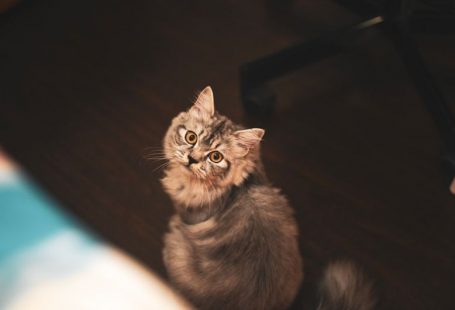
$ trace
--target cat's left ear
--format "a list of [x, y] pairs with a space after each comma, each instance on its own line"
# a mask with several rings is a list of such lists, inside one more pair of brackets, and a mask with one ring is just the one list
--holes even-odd
[[194, 104], [190, 109], [190, 113], [197, 115], [205, 114], [211, 117], [213, 116], [215, 112], [214, 99], [213, 92], [210, 86], [206, 86], [198, 96]]
[[257, 149], [265, 133], [265, 129], [255, 128], [250, 129], [240, 130], [234, 132], [233, 135], [235, 139], [236, 150], [240, 156], [244, 156], [248, 154], [252, 150]]

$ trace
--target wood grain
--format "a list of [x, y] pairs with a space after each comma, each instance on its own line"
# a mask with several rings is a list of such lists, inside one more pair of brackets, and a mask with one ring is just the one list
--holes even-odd
[[[383, 309], [452, 309], [455, 272], [455, 200], [443, 181], [439, 159], [441, 146], [437, 131], [392, 47], [379, 32], [366, 32], [349, 52], [314, 65], [273, 83], [279, 102], [275, 115], [265, 119], [245, 117], [239, 100], [238, 69], [241, 64], [357, 18], [330, 2], [322, 1], [317, 7], [300, 0], [294, 3], [294, 10], [277, 10], [270, 2], [252, 1], [60, 1], [27, 1], [0, 21], [0, 143], [49, 192], [92, 230], [124, 249], [163, 276], [164, 270], [161, 258], [162, 238], [173, 207], [159, 184], [160, 171], [153, 171], [157, 164], [143, 159], [148, 147], [159, 145], [171, 118], [189, 105], [197, 90], [209, 85], [213, 86], [218, 110], [236, 121], [266, 129], [263, 156], [269, 176], [287, 195], [295, 208], [301, 232], [301, 250], [305, 258], [305, 283], [294, 307], [314, 305], [317, 281], [325, 265], [332, 259], [347, 258], [358, 262], [376, 279]], [[455, 39], [447, 37], [419, 37], [423, 51], [448, 98], [454, 103]]]

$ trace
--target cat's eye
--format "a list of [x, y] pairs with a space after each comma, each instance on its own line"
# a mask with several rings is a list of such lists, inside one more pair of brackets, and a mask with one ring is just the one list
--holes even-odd
[[185, 138], [186, 142], [192, 145], [196, 144], [197, 140], [197, 134], [192, 131], [187, 131], [185, 135]]
[[209, 155], [209, 158], [212, 162], [217, 163], [221, 162], [222, 161], [224, 157], [220, 152], [216, 151], [212, 151]]

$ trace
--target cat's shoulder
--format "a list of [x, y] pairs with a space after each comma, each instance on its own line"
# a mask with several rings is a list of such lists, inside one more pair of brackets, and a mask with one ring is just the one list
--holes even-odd
[[242, 216], [249, 225], [253, 223], [256, 228], [260, 227], [262, 231], [261, 236], [265, 236], [267, 233], [271, 233], [271, 237], [275, 235], [277, 231], [277, 227], [289, 227], [284, 230], [296, 232], [296, 225], [293, 219], [294, 210], [290, 205], [287, 198], [282, 193], [280, 189], [269, 185], [256, 185], [250, 187], [248, 191], [248, 197], [241, 206], [242, 212]]
[[248, 190], [248, 194], [249, 198], [252, 202], [256, 208], [263, 209], [287, 208], [289, 205], [288, 199], [282, 193], [280, 189], [269, 185], [254, 185]]
[[273, 185], [265, 184], [257, 184], [259, 185], [254, 185], [249, 188], [248, 193], [250, 197], [256, 199], [261, 202], [266, 202], [271, 199], [274, 200], [282, 200], [286, 201], [286, 197], [282, 194], [281, 189], [271, 186]]

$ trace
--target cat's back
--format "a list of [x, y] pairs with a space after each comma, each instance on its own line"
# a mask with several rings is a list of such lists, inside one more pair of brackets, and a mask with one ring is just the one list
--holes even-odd
[[[251, 186], [231, 207], [234, 215], [230, 220], [226, 219], [225, 223], [231, 225], [232, 231], [236, 231], [236, 235], [232, 236], [230, 247], [222, 247], [226, 256], [231, 251], [232, 262], [237, 265], [239, 274], [245, 279], [243, 292], [252, 293], [247, 299], [251, 309], [283, 309], [294, 299], [303, 277], [302, 270], [303, 266], [298, 244], [298, 229], [293, 214], [293, 210], [285, 197], [281, 194], [279, 189], [266, 185]], [[229, 263], [229, 259], [224, 258], [224, 262]], [[253, 307], [255, 298], [258, 303]]]
[[[267, 185], [253, 185], [244, 190], [231, 201], [223, 213], [197, 225], [184, 225], [177, 216], [175, 219], [178, 229], [168, 236], [167, 244], [169, 249], [175, 239], [174, 255], [169, 264], [178, 264], [168, 270], [175, 272], [175, 278], [181, 280], [179, 285], [197, 307], [203, 309], [283, 309], [291, 303], [297, 293], [302, 277], [302, 262], [297, 243], [298, 230], [293, 215], [293, 211], [285, 197], [277, 189]], [[182, 259], [178, 259], [178, 253], [183, 253], [185, 248], [188, 250]]]

